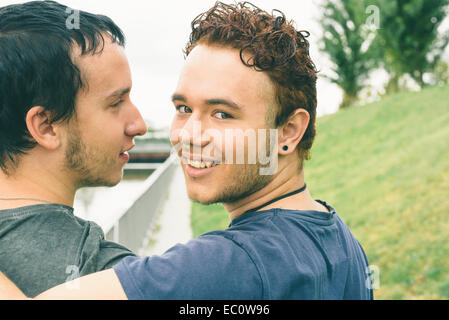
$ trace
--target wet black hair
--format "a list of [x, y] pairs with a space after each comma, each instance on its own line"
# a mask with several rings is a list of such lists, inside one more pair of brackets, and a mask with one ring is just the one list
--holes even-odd
[[75, 101], [77, 92], [87, 84], [74, 60], [73, 49], [76, 44], [81, 50], [81, 55], [94, 54], [101, 52], [104, 46], [105, 34], [121, 46], [125, 46], [125, 38], [120, 28], [108, 17], [72, 9], [53, 1], [33, 1], [22, 4], [0, 7], [0, 169], [7, 174], [18, 165], [18, 158], [36, 145], [28, 131], [25, 120], [28, 112], [33, 106], [41, 106], [50, 112], [52, 122], [69, 120], [75, 112]]

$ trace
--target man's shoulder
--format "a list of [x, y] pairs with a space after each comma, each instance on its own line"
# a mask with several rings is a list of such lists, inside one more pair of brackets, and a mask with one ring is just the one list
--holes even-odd
[[63, 282], [73, 274], [77, 274], [80, 267], [80, 245], [87, 226], [73, 215], [73, 208], [57, 205], [36, 205], [1, 211], [0, 220], [0, 245], [2, 249], [2, 259], [0, 259], [0, 268], [21, 287], [23, 291], [32, 296]]
[[184, 244], [178, 244], [168, 250], [164, 254], [141, 258], [134, 257], [126, 258], [114, 267], [129, 299], [232, 299], [238, 297], [262, 298], [262, 286], [259, 272], [248, 254], [235, 242], [224, 234], [207, 233]]
[[74, 216], [73, 208], [62, 205], [52, 204], [45, 204], [43, 205], [37, 205], [5, 210], [0, 211], [0, 225], [3, 230], [2, 237], [10, 237], [27, 238], [27, 236], [31, 236], [37, 240], [41, 237], [45, 238], [49, 237], [53, 238], [58, 237], [69, 237], [75, 233], [80, 233], [87, 226], [85, 221]]
[[247, 252], [243, 248], [241, 243], [235, 233], [227, 229], [225, 230], [211, 231], [191, 240], [184, 244], [178, 244], [164, 252], [164, 256], [171, 256], [172, 254], [189, 256], [198, 261], [210, 259], [217, 256], [229, 255], [229, 258], [238, 258], [247, 256]]
[[41, 215], [44, 214], [56, 212], [70, 214], [68, 215], [73, 215], [73, 208], [65, 205], [59, 204], [55, 204], [52, 203], [48, 204], [39, 204], [33, 205], [14, 208], [4, 209], [6, 210], [0, 210], [0, 220], [19, 219], [39, 214]]
[[100, 226], [94, 222], [82, 219], [74, 215], [73, 208], [62, 205], [50, 204], [32, 206], [3, 211], [0, 221], [0, 242], [7, 242], [10, 249], [4, 251], [9, 256], [18, 258], [21, 256], [36, 257], [38, 265], [47, 265], [51, 270], [51, 266], [63, 263], [77, 267], [81, 275], [102, 270], [111, 266], [127, 255], [133, 255], [130, 251], [121, 245], [110, 242], [104, 240], [104, 233]]

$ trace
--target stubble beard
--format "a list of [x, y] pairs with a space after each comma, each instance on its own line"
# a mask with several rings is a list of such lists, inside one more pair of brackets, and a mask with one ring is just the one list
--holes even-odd
[[232, 165], [235, 167], [232, 182], [225, 181], [226, 185], [213, 197], [209, 199], [201, 201], [194, 199], [193, 200], [207, 205], [217, 203], [231, 204], [241, 200], [262, 189], [272, 181], [273, 176], [265, 175], [260, 175], [260, 164], [245, 164], [243, 165]]
[[83, 142], [79, 131], [76, 125], [71, 128], [71, 131], [68, 138], [65, 154], [65, 168], [72, 174], [77, 177], [76, 188], [105, 186], [110, 187], [117, 185], [120, 181], [112, 181], [107, 179], [108, 175], [105, 169], [111, 168], [114, 164], [105, 154], [101, 154], [96, 150], [91, 150]]
[[[232, 168], [232, 177], [230, 180], [226, 179], [223, 184], [224, 184], [215, 195], [208, 199], [204, 199], [192, 198], [192, 200], [206, 205], [218, 203], [229, 204], [235, 203], [246, 198], [267, 186], [274, 178], [274, 175], [264, 175], [260, 173], [262, 166], [258, 160], [255, 164], [250, 164], [246, 163], [242, 164], [229, 164]], [[267, 137], [266, 146], [266, 150], [269, 149], [271, 155], [274, 150], [273, 145], [272, 147]], [[273, 121], [268, 118], [268, 122]], [[249, 159], [247, 155], [245, 159]]]

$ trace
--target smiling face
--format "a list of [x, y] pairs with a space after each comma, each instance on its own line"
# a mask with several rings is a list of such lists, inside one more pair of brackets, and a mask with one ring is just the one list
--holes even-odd
[[[177, 88], [173, 96], [173, 102], [177, 111], [171, 127], [171, 140], [173, 145], [183, 146], [179, 153], [183, 160], [183, 166], [189, 198], [204, 203], [233, 203], [261, 189], [271, 181], [273, 176], [259, 174], [261, 165], [257, 159], [253, 163], [249, 160], [258, 154], [258, 147], [259, 142], [258, 129], [268, 129], [271, 121], [267, 119], [267, 110], [274, 108], [274, 87], [266, 74], [244, 66], [240, 59], [239, 50], [214, 46], [198, 45], [189, 55], [180, 76]], [[227, 149], [232, 151], [232, 156], [225, 155]], [[238, 162], [239, 154], [245, 161]], [[243, 147], [239, 146], [238, 140], [242, 142]], [[267, 142], [263, 139], [262, 145]]]
[[143, 135], [146, 131], [146, 126], [139, 112], [130, 99], [130, 94], [132, 83], [129, 65], [122, 47], [105, 37], [105, 46], [103, 52], [99, 54], [82, 56], [77, 59], [77, 64], [88, 86], [79, 91], [76, 98], [76, 113], [67, 124], [65, 155], [65, 167], [72, 177], [77, 188], [89, 186], [113, 186], [120, 182], [123, 174], [123, 167], [129, 159], [128, 151], [134, 146], [133, 138], [137, 135]]

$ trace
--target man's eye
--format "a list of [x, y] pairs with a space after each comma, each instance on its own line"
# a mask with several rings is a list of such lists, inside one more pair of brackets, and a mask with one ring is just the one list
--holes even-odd
[[224, 120], [225, 119], [229, 119], [234, 118], [231, 115], [225, 112], [224, 112], [219, 111], [214, 114], [214, 115], [216, 118]]
[[120, 104], [124, 102], [124, 100], [120, 100], [116, 103], [111, 105], [113, 107], [118, 107]]
[[179, 105], [181, 106], [176, 106], [176, 109], [178, 113], [190, 113], [193, 111], [190, 108], [184, 105]]

